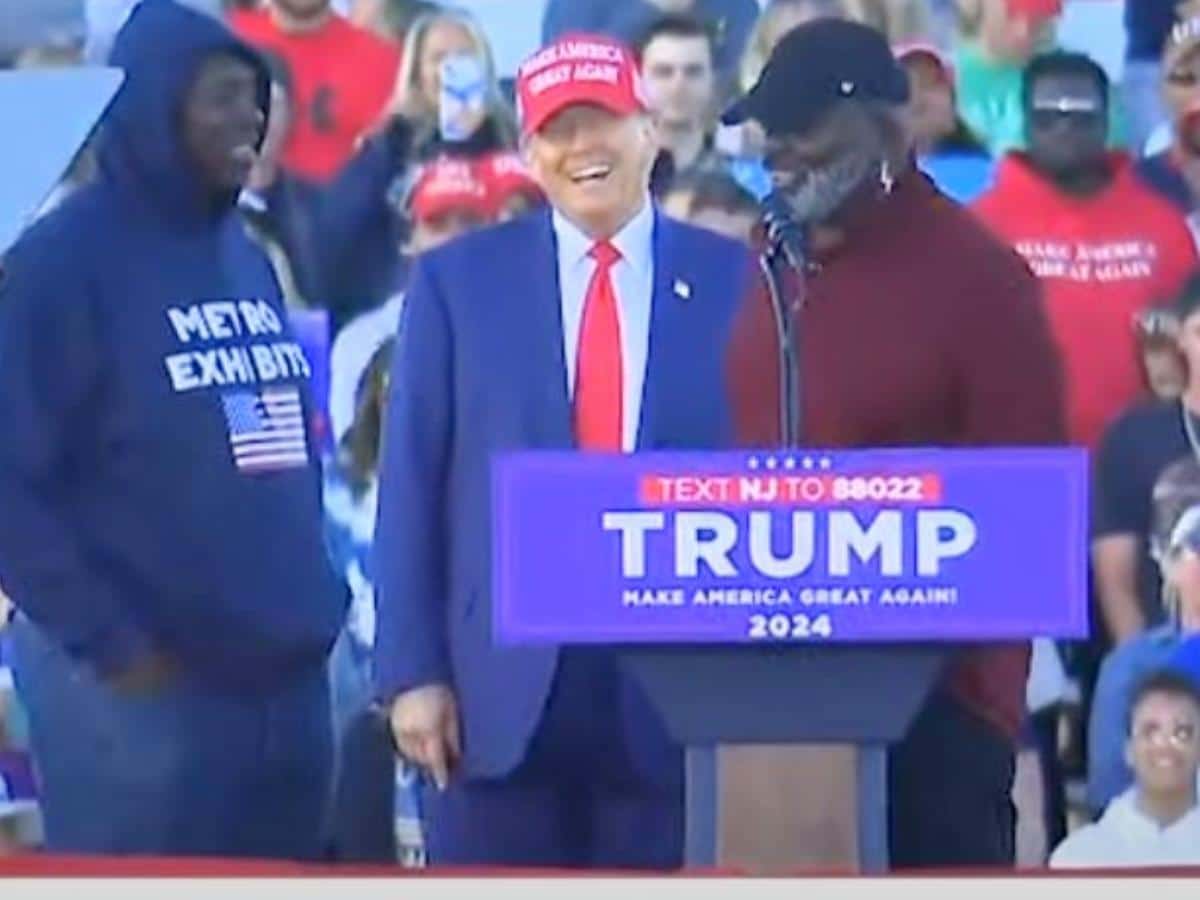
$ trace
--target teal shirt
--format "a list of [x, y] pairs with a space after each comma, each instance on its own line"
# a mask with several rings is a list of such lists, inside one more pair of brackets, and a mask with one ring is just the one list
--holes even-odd
[[[986, 145], [993, 156], [998, 158], [1007, 151], [1025, 149], [1025, 119], [1022, 98], [1023, 67], [1007, 62], [988, 59], [975, 44], [961, 43], [954, 50], [954, 63], [957, 75], [957, 103], [960, 115], [972, 132]], [[1123, 146], [1125, 141], [1124, 116], [1115, 93], [1110, 91], [1110, 115], [1109, 144], [1114, 147]]]

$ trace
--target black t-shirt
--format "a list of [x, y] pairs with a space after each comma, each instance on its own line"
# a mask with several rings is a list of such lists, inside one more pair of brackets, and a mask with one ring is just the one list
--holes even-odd
[[1149, 554], [1149, 540], [1152, 523], [1152, 500], [1155, 483], [1166, 468], [1192, 453], [1183, 424], [1180, 401], [1155, 402], [1137, 406], [1123, 414], [1106, 432], [1097, 454], [1092, 512], [1094, 537], [1127, 533], [1136, 535], [1141, 545], [1138, 576], [1139, 592], [1148, 623], [1157, 623], [1165, 617], [1161, 602], [1161, 581], [1158, 567]]

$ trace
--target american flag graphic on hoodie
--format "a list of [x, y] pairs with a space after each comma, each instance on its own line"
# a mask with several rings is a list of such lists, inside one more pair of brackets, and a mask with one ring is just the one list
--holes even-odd
[[254, 474], [304, 467], [309, 461], [304, 412], [299, 390], [293, 386], [266, 388], [260, 391], [247, 389], [224, 393], [221, 398], [234, 461], [240, 472]]

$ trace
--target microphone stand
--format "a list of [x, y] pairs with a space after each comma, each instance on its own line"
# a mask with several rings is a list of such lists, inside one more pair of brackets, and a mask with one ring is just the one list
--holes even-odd
[[[775, 319], [779, 368], [779, 431], [782, 447], [793, 450], [800, 446], [804, 426], [802, 419], [802, 381], [798, 355], [801, 336], [799, 317], [793, 314], [784, 274], [790, 267], [786, 253], [776, 241], [769, 241], [766, 247], [759, 255], [758, 262], [767, 286]], [[803, 272], [797, 271], [797, 276], [803, 279]]]

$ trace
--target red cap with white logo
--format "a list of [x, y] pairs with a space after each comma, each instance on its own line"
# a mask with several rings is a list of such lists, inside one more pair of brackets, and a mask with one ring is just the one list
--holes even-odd
[[570, 34], [531, 56], [518, 70], [516, 92], [522, 131], [527, 135], [536, 132], [550, 119], [569, 106], [577, 104], [593, 104], [621, 116], [646, 111], [647, 104], [638, 69], [632, 54], [626, 46], [607, 37], [587, 34]]
[[1010, 16], [1023, 18], [1029, 21], [1040, 22], [1057, 17], [1062, 14], [1062, 0], [1007, 0], [1006, 6]]
[[473, 214], [485, 219], [491, 215], [492, 204], [487, 184], [480, 176], [471, 160], [458, 158], [442, 157], [429, 162], [422, 167], [411, 193], [409, 206], [411, 217], [417, 221], [430, 221], [452, 213]]
[[497, 209], [503, 208], [513, 197], [520, 195], [526, 196], [533, 200], [541, 200], [542, 192], [526, 168], [519, 155], [509, 152], [499, 152], [480, 159], [479, 166], [481, 174], [488, 186], [488, 195]]

